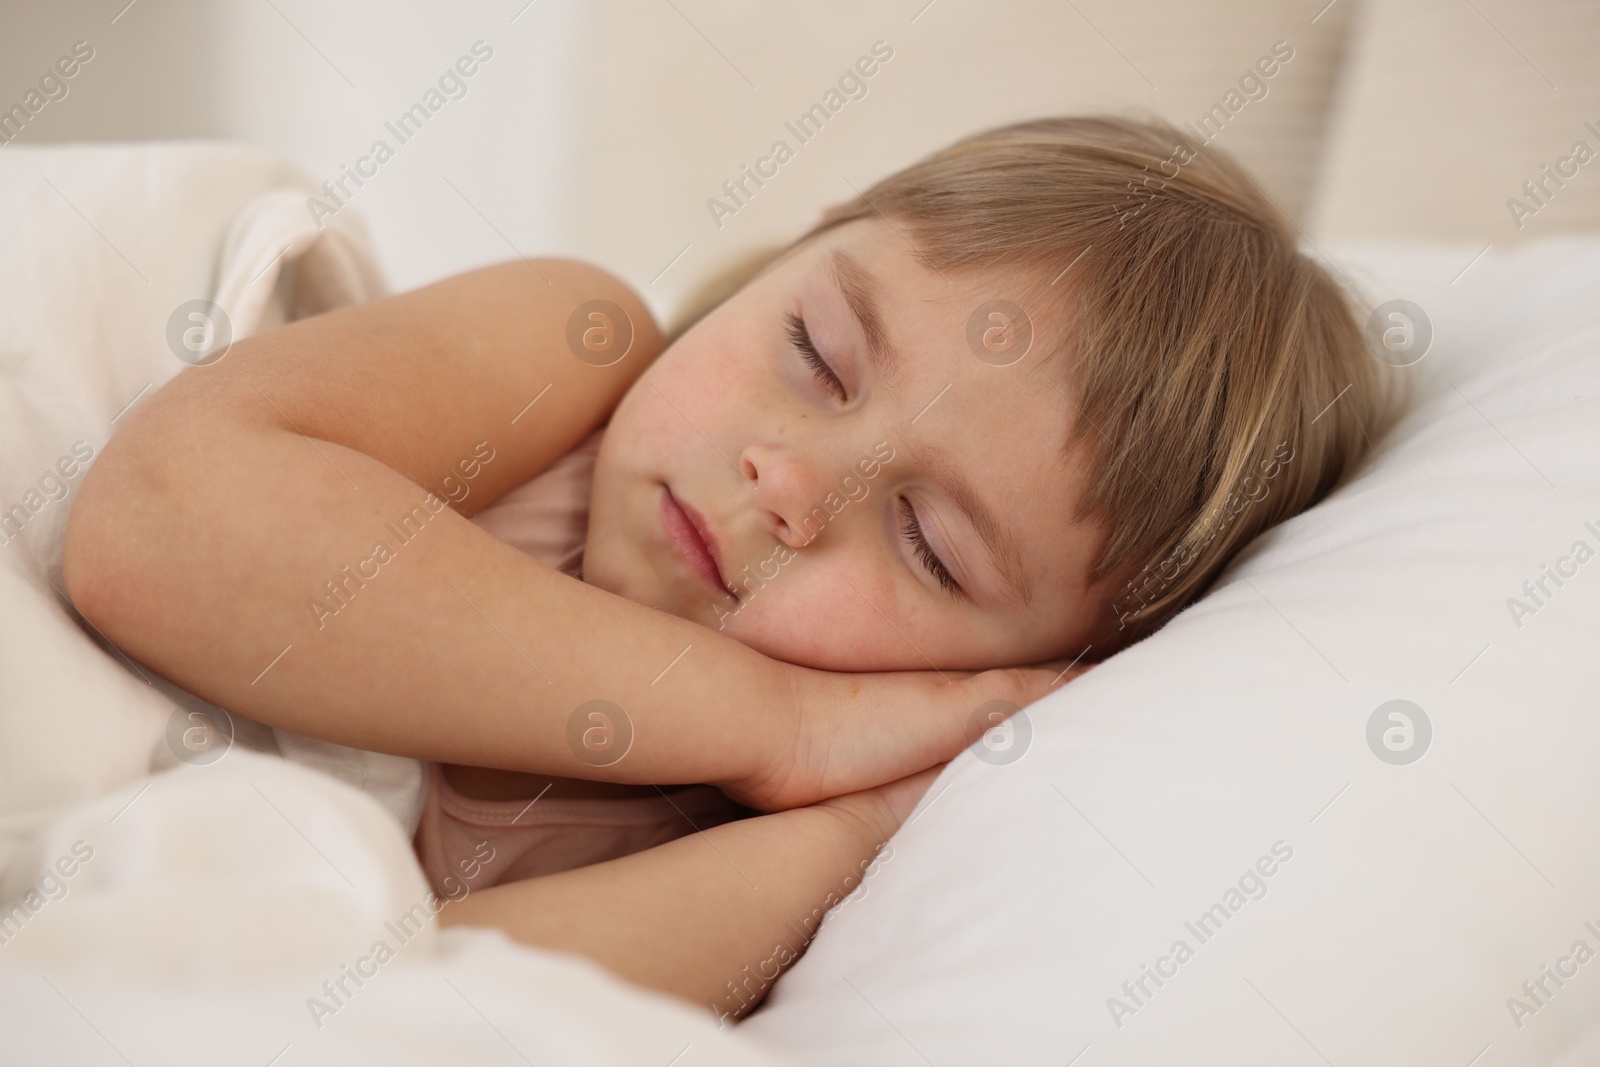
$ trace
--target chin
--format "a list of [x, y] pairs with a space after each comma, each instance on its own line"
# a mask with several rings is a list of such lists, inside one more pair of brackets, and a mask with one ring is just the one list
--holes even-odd
[[585, 583], [634, 602], [714, 629], [718, 623], [714, 609], [702, 604], [685, 604], [662, 585], [659, 576], [648, 567], [643, 567], [635, 574], [630, 575], [625, 567], [617, 568], [609, 567], [603, 558], [592, 568], [588, 565], [587, 554], [582, 579]]
[[591, 553], [586, 550], [581, 579], [584, 583], [647, 606], [659, 607], [659, 591], [654, 584], [653, 576], [629, 577], [625, 568], [609, 567], [605, 560], [591, 561]]

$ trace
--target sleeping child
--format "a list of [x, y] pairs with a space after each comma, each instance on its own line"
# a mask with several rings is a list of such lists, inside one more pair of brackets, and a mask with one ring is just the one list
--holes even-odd
[[638, 296], [602, 270], [567, 259], [518, 260], [294, 323], [237, 343], [219, 363], [185, 370], [128, 417], [86, 477], [67, 527], [63, 571], [77, 609], [121, 649], [207, 700], [278, 728], [429, 762], [429, 792], [415, 845], [432, 882], [474, 873], [440, 921], [494, 927], [530, 944], [585, 954], [626, 978], [738, 1017], [755, 1006], [949, 760], [1004, 717], [1170, 620], [1259, 532], [1319, 501], [1359, 460], [1385, 411], [1384, 389], [1346, 296], [1237, 165], [1158, 122], [1052, 117], [970, 136], [880, 181], [765, 262], [667, 345]]

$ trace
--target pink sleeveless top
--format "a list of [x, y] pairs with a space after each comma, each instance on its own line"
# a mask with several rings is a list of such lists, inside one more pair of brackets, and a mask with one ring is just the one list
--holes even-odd
[[[476, 889], [562, 871], [627, 855], [748, 814], [717, 789], [706, 785], [667, 787], [657, 795], [625, 798], [526, 798], [515, 800], [485, 800], [463, 796], [450, 785], [438, 764], [428, 764], [428, 793], [413, 844], [433, 890], [448, 899], [461, 895], [463, 885]], [[501, 540], [574, 578], [580, 577], [593, 470], [604, 428], [600, 429], [542, 473], [478, 513], [472, 520]]]

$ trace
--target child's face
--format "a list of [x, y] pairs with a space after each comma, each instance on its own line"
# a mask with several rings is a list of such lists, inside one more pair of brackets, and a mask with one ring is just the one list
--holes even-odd
[[[1028, 354], [978, 357], [967, 339], [975, 311], [994, 298], [1028, 306], [1019, 282], [995, 273], [943, 277], [920, 263], [897, 230], [881, 220], [860, 220], [830, 229], [789, 254], [696, 324], [650, 366], [614, 411], [597, 460], [584, 562], [587, 583], [717, 629], [776, 659], [830, 670], [981, 669], [1075, 655], [1115, 633], [1109, 578], [1090, 588], [1087, 575], [1105, 532], [1072, 520], [1084, 477], [1081, 461], [1060, 459], [1073, 411], [1058, 364], [1040, 366], [1056, 337], [1038, 319]], [[832, 267], [839, 252], [849, 258], [843, 272], [870, 291], [884, 346], [898, 353], [894, 371], [881, 369]], [[722, 582], [703, 577], [674, 545], [688, 527], [678, 504], [708, 527]], [[841, 384], [833, 388], [792, 343], [788, 314], [795, 315]], [[984, 522], [965, 515], [964, 497], [990, 516], [998, 560], [985, 545]], [[1008, 568], [1029, 592], [1026, 600], [1009, 590]], [[913, 521], [927, 541], [921, 550], [907, 531]], [[935, 571], [942, 567], [958, 591], [950, 592]]]

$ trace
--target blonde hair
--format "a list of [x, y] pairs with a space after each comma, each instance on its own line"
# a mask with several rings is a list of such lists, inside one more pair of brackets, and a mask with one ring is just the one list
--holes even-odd
[[921, 261], [943, 273], [1006, 267], [1031, 273], [1038, 281], [1024, 310], [1034, 322], [1069, 323], [1054, 353], [1069, 355], [1069, 381], [1078, 412], [1063, 443], [1063, 454], [1087, 444], [1089, 477], [1077, 517], [1103, 523], [1109, 535], [1090, 577], [1123, 580], [1113, 604], [1127, 640], [1146, 635], [1195, 598], [1256, 534], [1320, 501], [1355, 465], [1391, 414], [1385, 369], [1366, 348], [1350, 295], [1320, 265], [1296, 249], [1294, 230], [1235, 162], [1161, 122], [1110, 117], [1060, 117], [1023, 122], [967, 137], [876, 183], [860, 196], [830, 209], [783, 253], [849, 220], [886, 216], [905, 232]]

